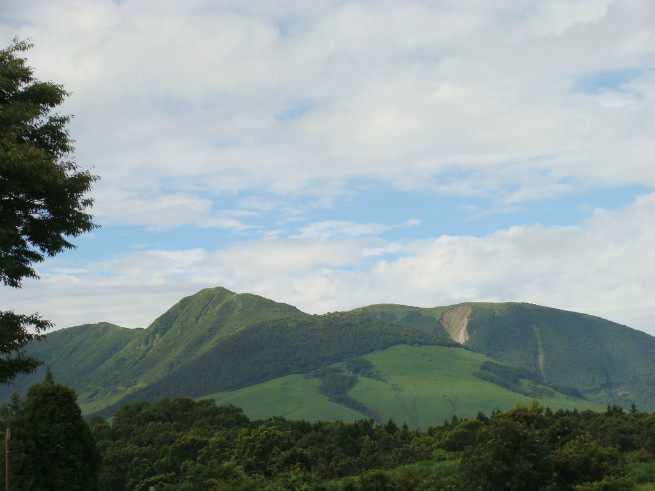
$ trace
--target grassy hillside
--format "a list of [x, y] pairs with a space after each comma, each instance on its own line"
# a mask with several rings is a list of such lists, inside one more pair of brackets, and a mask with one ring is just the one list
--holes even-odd
[[[490, 361], [487, 357], [465, 350], [450, 347], [397, 345], [360, 357], [371, 362], [377, 375], [373, 378], [359, 374], [356, 378], [356, 383], [346, 394], [373, 412], [382, 423], [392, 418], [399, 423], [405, 422], [412, 428], [425, 428], [442, 423], [454, 414], [460, 417], [474, 417], [480, 409], [488, 415], [494, 410], [512, 409], [518, 401], [528, 405], [533, 398], [506, 389], [476, 377], [483, 363]], [[216, 399], [218, 404], [233, 404], [243, 408], [245, 413], [253, 419], [270, 417], [276, 415], [310, 421], [339, 419], [345, 421], [353, 421], [366, 415], [330, 401], [320, 390], [319, 379], [310, 375], [293, 375], [279, 378], [230, 392], [223, 392], [203, 396]], [[545, 386], [522, 380], [523, 385], [534, 385], [541, 389], [543, 394], [539, 401], [553, 409], [603, 409], [588, 401], [568, 397]], [[331, 366], [346, 370], [346, 365], [341, 362]]]
[[[577, 388], [590, 399], [603, 404], [617, 404], [627, 407], [632, 403], [647, 411], [655, 410], [655, 366], [652, 362], [655, 357], [655, 338], [639, 331], [593, 316], [522, 303], [471, 303], [434, 309], [424, 309], [393, 305], [376, 305], [356, 310], [366, 315], [434, 332], [441, 327], [451, 335], [459, 328], [465, 329], [464, 345], [507, 365], [525, 368], [547, 383]], [[456, 309], [462, 313], [467, 307], [465, 319], [454, 317], [462, 325], [454, 326], [448, 315]]]
[[269, 321], [280, 318], [299, 318], [308, 317], [293, 306], [277, 303], [259, 296], [246, 294], [236, 294], [223, 288], [204, 289], [193, 296], [184, 298], [152, 323], [139, 337], [134, 339], [105, 363], [102, 368], [104, 372], [112, 373], [131, 388], [139, 387], [153, 382], [170, 372], [211, 350], [225, 339], [245, 328], [264, 320]]
[[334, 421], [338, 420], [350, 422], [363, 418], [362, 414], [354, 410], [330, 401], [328, 397], [319, 392], [320, 379], [304, 374], [295, 374], [281, 377], [272, 380], [233, 391], [222, 392], [206, 395], [201, 397], [215, 399], [217, 405], [232, 404], [241, 408], [252, 419], [263, 419], [275, 416], [281, 416], [286, 418], [310, 421]]
[[42, 379], [46, 366], [51, 366], [58, 381], [74, 388], [78, 394], [78, 401], [84, 410], [90, 412], [97, 411], [119, 400], [126, 395], [145, 387], [209, 351], [224, 339], [255, 323], [273, 319], [310, 317], [294, 307], [249, 294], [236, 294], [223, 288], [210, 288], [183, 299], [156, 320], [146, 329], [128, 329], [104, 323], [74, 327], [49, 333], [43, 342], [30, 344], [28, 352], [44, 362], [44, 366], [35, 374], [25, 377], [19, 377], [13, 386], [0, 388], [0, 398], [6, 401], [13, 390], [23, 393], [29, 385]]
[[7, 400], [14, 390], [24, 395], [30, 385], [43, 380], [47, 366], [51, 367], [59, 382], [79, 390], [84, 390], [86, 398], [97, 389], [105, 386], [102, 376], [103, 366], [133, 340], [143, 335], [143, 329], [128, 329], [107, 323], [99, 323], [78, 326], [49, 333], [42, 341], [32, 343], [29, 347], [29, 355], [45, 362], [34, 374], [18, 377], [13, 385], [0, 386], [0, 400]]
[[[567, 407], [556, 391], [574, 395], [576, 391], [561, 388], [573, 385], [598, 404], [619, 403], [627, 407], [634, 401], [641, 410], [655, 410], [655, 337], [598, 318], [525, 304], [466, 304], [428, 309], [395, 305], [377, 305], [340, 313], [310, 316], [293, 307], [250, 294], [236, 294], [222, 288], [212, 288], [183, 299], [144, 329], [130, 330], [104, 323], [65, 329], [48, 334], [44, 342], [31, 344], [28, 351], [52, 368], [57, 380], [76, 389], [83, 412], [109, 414], [124, 403], [142, 399], [153, 401], [181, 396], [195, 397], [247, 388], [250, 399], [259, 399], [253, 387], [291, 375], [314, 373], [309, 379], [283, 385], [291, 392], [305, 390], [310, 394], [320, 394], [319, 402], [302, 402], [310, 408], [323, 407], [328, 414], [345, 410], [344, 419], [355, 413], [380, 419], [396, 413], [414, 426], [423, 426], [430, 414], [467, 415], [469, 410], [489, 409], [508, 401], [555, 398], [561, 407]], [[43, 377], [42, 373], [18, 379], [15, 385], [0, 391], [0, 400], [7, 400], [14, 389], [24, 393], [27, 387]], [[390, 347], [422, 347], [424, 351], [399, 354]], [[506, 364], [502, 366], [472, 353], [470, 349]], [[387, 360], [380, 353], [397, 353]], [[425, 393], [417, 386], [424, 383], [429, 387]]]
[[[44, 342], [33, 344], [28, 351], [44, 361], [44, 366], [51, 366], [58, 380], [74, 388], [78, 394], [78, 401], [85, 413], [101, 412], [108, 415], [125, 402], [141, 399], [155, 401], [163, 397], [196, 396], [208, 393], [239, 388], [293, 373], [302, 373], [343, 359], [401, 343], [426, 344], [455, 344], [449, 340], [415, 329], [390, 324], [353, 313], [314, 316], [303, 313], [294, 307], [247, 294], [235, 294], [222, 288], [204, 290], [179, 302], [145, 329], [131, 330], [105, 324], [81, 326], [49, 333]], [[6, 401], [13, 389], [24, 393], [27, 387], [43, 377], [42, 372], [28, 377], [21, 377], [14, 387], [7, 387], [0, 395]]]
[[127, 395], [105, 410], [109, 413], [126, 402], [142, 399], [152, 401], [167, 397], [171, 398], [181, 396], [197, 397], [210, 392], [236, 389], [293, 373], [304, 373], [337, 361], [404, 343], [427, 345], [455, 345], [453, 342], [416, 329], [394, 325], [371, 319], [362, 315], [337, 313], [301, 318], [284, 318], [260, 323], [241, 330], [226, 338], [214, 347], [151, 384]]

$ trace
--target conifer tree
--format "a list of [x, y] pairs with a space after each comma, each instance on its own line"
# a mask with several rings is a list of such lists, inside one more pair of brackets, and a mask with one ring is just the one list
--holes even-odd
[[51, 370], [48, 368], [44, 382], [32, 385], [27, 392], [26, 398], [16, 415], [12, 418], [10, 475], [12, 489], [39, 490], [92, 490], [97, 489], [100, 456], [88, 425], [83, 418], [73, 390], [66, 386], [55, 382]]

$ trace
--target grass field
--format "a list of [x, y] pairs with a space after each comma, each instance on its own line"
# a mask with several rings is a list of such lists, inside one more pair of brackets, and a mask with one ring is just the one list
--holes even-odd
[[[480, 410], [489, 415], [494, 409], [505, 410], [510, 409], [518, 403], [529, 404], [532, 398], [507, 390], [473, 376], [481, 364], [489, 359], [481, 355], [459, 349], [434, 346], [415, 347], [400, 345], [386, 350], [365, 355], [383, 375], [387, 382], [363, 379], [349, 392], [350, 396], [379, 412], [383, 422], [391, 417], [399, 423], [406, 422], [410, 427], [426, 429], [432, 425], [440, 424], [454, 414], [460, 417], [475, 417]], [[558, 394], [557, 396], [539, 401], [553, 409], [603, 409], [598, 406], [583, 400], [575, 400]]]
[[310, 421], [331, 421], [340, 420], [346, 422], [351, 422], [363, 418], [363, 415], [341, 405], [330, 402], [327, 397], [319, 393], [318, 389], [320, 384], [318, 379], [299, 374], [281, 377], [264, 383], [251, 386], [235, 391], [217, 393], [202, 398], [215, 398], [217, 405], [232, 404], [242, 408], [251, 419], [261, 419], [273, 416], [282, 416], [288, 419], [302, 419]]
[[[400, 345], [363, 356], [374, 364], [376, 370], [385, 378], [384, 382], [360, 376], [356, 385], [347, 394], [379, 414], [383, 422], [391, 418], [399, 424], [405, 422], [412, 428], [426, 429], [431, 426], [440, 424], [454, 414], [460, 417], [475, 417], [480, 409], [488, 415], [495, 409], [504, 410], [510, 409], [518, 403], [530, 404], [531, 398], [502, 388], [473, 376], [481, 364], [489, 358], [466, 350], [436, 346], [415, 346]], [[257, 419], [275, 416], [312, 421], [322, 420], [327, 421], [339, 420], [350, 421], [363, 418], [362, 414], [340, 405], [330, 402], [327, 397], [318, 392], [320, 380], [298, 374], [280, 378], [234, 391], [217, 393], [205, 396], [216, 400], [217, 404], [233, 404], [241, 407], [250, 418]], [[583, 400], [576, 400], [558, 395], [540, 402], [554, 410], [558, 408], [583, 410], [587, 409], [602, 410], [603, 408]]]

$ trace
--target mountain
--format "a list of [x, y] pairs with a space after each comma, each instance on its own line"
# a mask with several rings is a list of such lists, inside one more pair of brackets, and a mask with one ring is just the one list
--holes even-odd
[[78, 400], [85, 413], [100, 411], [106, 415], [127, 401], [183, 396], [200, 397], [210, 392], [235, 389], [292, 373], [302, 373], [350, 357], [402, 343], [456, 345], [452, 341], [412, 328], [389, 324], [355, 313], [338, 313], [315, 316], [303, 313], [294, 307], [249, 294], [236, 294], [223, 288], [212, 288], [183, 299], [156, 320], [146, 329], [130, 330], [104, 323], [65, 329], [48, 334], [43, 342], [31, 344], [29, 353], [44, 361], [44, 368], [35, 374], [17, 379], [15, 386], [6, 389], [0, 395], [4, 400], [14, 388], [20, 392], [43, 377], [45, 366], [50, 366], [59, 381], [74, 388], [78, 393]]
[[71, 386], [77, 391], [80, 405], [88, 412], [97, 411], [154, 382], [216, 347], [224, 339], [251, 325], [267, 320], [271, 321], [281, 317], [290, 319], [307, 316], [294, 307], [249, 294], [238, 295], [223, 288], [205, 289], [192, 296], [184, 298], [156, 320], [146, 329], [128, 329], [104, 323], [81, 326], [52, 332], [43, 341], [30, 345], [29, 353], [44, 362], [44, 366], [35, 374], [17, 379], [14, 389], [22, 393], [27, 386], [41, 379], [46, 366], [50, 366], [60, 382]]
[[589, 316], [523, 304], [466, 304], [428, 309], [394, 305], [376, 305], [344, 312], [310, 316], [294, 307], [249, 294], [237, 294], [222, 288], [212, 288], [183, 299], [144, 329], [127, 329], [105, 323], [80, 326], [52, 332], [41, 342], [30, 344], [29, 354], [44, 361], [42, 372], [19, 378], [15, 385], [0, 391], [0, 400], [7, 400], [13, 389], [23, 393], [30, 384], [42, 379], [46, 365], [51, 367], [58, 381], [74, 388], [84, 413], [110, 415], [123, 404], [142, 399], [154, 401], [164, 397], [214, 397], [219, 401], [242, 405], [250, 414], [287, 415], [312, 420], [323, 418], [348, 420], [366, 416], [385, 421], [389, 417], [417, 426], [439, 423], [453, 414], [474, 417], [478, 410], [510, 409], [518, 400], [528, 403], [533, 397], [554, 408], [596, 408], [611, 401], [636, 402], [641, 410], [654, 406], [650, 363], [654, 338], [626, 327]]
[[354, 311], [369, 317], [448, 336], [475, 351], [510, 366], [525, 368], [546, 383], [557, 386], [571, 386], [579, 389], [586, 398], [601, 404], [615, 404], [627, 407], [633, 403], [642, 410], [655, 411], [655, 338], [643, 332], [593, 316], [523, 303], [468, 303], [448, 307], [422, 308], [384, 304], [365, 307]]

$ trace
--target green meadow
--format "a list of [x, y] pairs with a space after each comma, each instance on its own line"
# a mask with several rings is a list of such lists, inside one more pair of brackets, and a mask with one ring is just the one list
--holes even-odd
[[[379, 415], [381, 422], [392, 418], [400, 424], [404, 422], [410, 427], [424, 429], [451, 419], [453, 415], [460, 417], [475, 417], [479, 411], [489, 414], [495, 410], [508, 410], [520, 403], [529, 404], [533, 398], [503, 388], [474, 376], [482, 364], [490, 359], [486, 357], [463, 349], [438, 346], [420, 346], [399, 345], [362, 356], [373, 364], [375, 371], [382, 380], [358, 375], [357, 382], [346, 394]], [[319, 392], [320, 380], [309, 375], [298, 374], [282, 377], [234, 391], [211, 394], [205, 397], [215, 399], [217, 404], [232, 404], [241, 407], [252, 420], [281, 415], [288, 419], [353, 421], [366, 416], [345, 406], [332, 402]], [[552, 396], [538, 399], [540, 403], [553, 409], [603, 410], [598, 405], [579, 399], [575, 399], [550, 391]], [[537, 385], [523, 379], [522, 385]]]
[[309, 421], [331, 421], [340, 420], [350, 422], [363, 418], [362, 414], [341, 405], [329, 401], [328, 397], [319, 393], [320, 381], [316, 378], [300, 374], [296, 374], [282, 377], [263, 383], [246, 387], [235, 391], [221, 392], [203, 397], [215, 399], [217, 405], [232, 404], [241, 408], [252, 419], [263, 419], [275, 416], [280, 416], [290, 419], [303, 419]]

